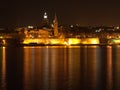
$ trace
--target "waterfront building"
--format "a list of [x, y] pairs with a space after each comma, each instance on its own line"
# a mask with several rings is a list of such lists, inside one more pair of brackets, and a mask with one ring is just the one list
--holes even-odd
[[54, 30], [54, 36], [57, 37], [58, 37], [58, 22], [56, 14], [55, 13], [55, 17], [53, 22], [54, 24], [54, 28], [53, 26]]
[[47, 13], [45, 12], [43, 16], [42, 27], [45, 27], [50, 28], [50, 24]]

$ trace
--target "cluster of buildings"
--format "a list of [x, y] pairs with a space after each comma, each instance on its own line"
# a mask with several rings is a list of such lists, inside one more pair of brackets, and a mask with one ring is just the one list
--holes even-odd
[[[89, 44], [102, 44], [100, 43], [109, 44], [120, 44], [120, 30], [119, 26], [115, 27], [106, 27], [102, 26], [98, 27], [85, 26], [81, 26], [77, 24], [75, 25], [71, 25], [65, 26], [63, 25], [59, 26], [58, 24], [58, 20], [56, 15], [56, 13], [53, 21], [51, 24], [48, 18], [46, 11], [43, 16], [43, 21], [38, 25], [34, 26], [30, 25], [25, 27], [20, 27], [16, 28], [11, 32], [8, 33], [4, 32], [0, 33], [0, 44], [11, 44], [9, 43], [16, 44], [16, 43], [19, 44], [29, 45], [31, 44], [36, 45], [34, 44], [41, 45], [39, 44], [50, 45], [69, 45]], [[3, 30], [1, 29], [0, 29], [1, 32]]]
[[[62, 31], [61, 27], [58, 26], [58, 20], [56, 14], [55, 16], [52, 24], [49, 23], [48, 17], [46, 12], [45, 11], [43, 18], [44, 16], [43, 22], [41, 26], [30, 26], [23, 28], [23, 29], [25, 36], [22, 43], [25, 45], [29, 45], [31, 44], [36, 45], [34, 44], [41, 45], [39, 44], [50, 45], [70, 45], [75, 44], [73, 45], [80, 44], [99, 44], [99, 39], [97, 38], [90, 38], [92, 39], [88, 38], [90, 39], [86, 38], [82, 38], [82, 39], [71, 36], [72, 37], [67, 37], [63, 30]], [[18, 29], [18, 31], [22, 31], [20, 30]]]
[[53, 21], [53, 23], [50, 23], [46, 12], [45, 12], [43, 17], [43, 21], [37, 26], [30, 26], [24, 27], [16, 28], [16, 31], [24, 33], [26, 38], [42, 38], [55, 37], [59, 37], [58, 28], [58, 22], [56, 14]]

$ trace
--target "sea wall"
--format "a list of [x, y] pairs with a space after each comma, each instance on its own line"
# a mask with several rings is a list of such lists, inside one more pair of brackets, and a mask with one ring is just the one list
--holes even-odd
[[41, 44], [66, 44], [70, 45], [75, 44], [73, 45], [80, 44], [100, 44], [99, 38], [81, 38], [83, 39], [75, 38], [67, 38], [63, 39], [55, 38], [40, 38], [42, 39], [38, 38], [40, 39], [36, 38], [32, 38], [34, 39], [29, 38], [28, 39], [24, 39], [23, 44], [28, 44], [32, 43]]

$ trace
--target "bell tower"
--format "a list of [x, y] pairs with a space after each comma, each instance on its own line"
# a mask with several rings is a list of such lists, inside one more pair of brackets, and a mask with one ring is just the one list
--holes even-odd
[[49, 22], [47, 13], [45, 12], [43, 16], [44, 23], [48, 24]]
[[47, 19], [48, 17], [46, 11], [44, 14], [44, 19]]
[[58, 34], [58, 22], [56, 14], [55, 15], [53, 23], [54, 27], [53, 26], [54, 32], [54, 36], [56, 37], [60, 36]]

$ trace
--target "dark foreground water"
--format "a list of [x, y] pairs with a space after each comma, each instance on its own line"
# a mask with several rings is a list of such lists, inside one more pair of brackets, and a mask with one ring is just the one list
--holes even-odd
[[34, 47], [30, 47], [26, 46], [28, 47], [0, 47], [0, 90], [119, 90], [120, 88], [120, 46], [73, 46], [69, 47], [63, 46], [50, 46]]

